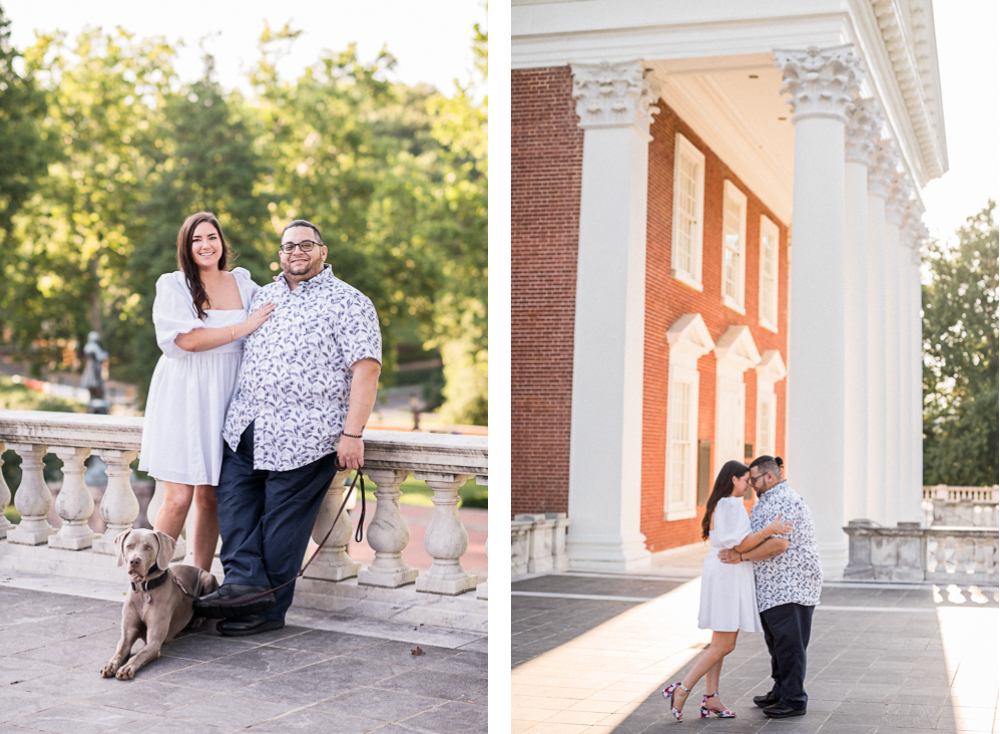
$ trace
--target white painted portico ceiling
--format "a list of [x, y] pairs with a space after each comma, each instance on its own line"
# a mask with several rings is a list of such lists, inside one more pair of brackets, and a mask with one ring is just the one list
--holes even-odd
[[512, 0], [512, 67], [523, 69], [582, 63], [644, 61], [662, 97], [785, 224], [791, 223], [794, 134], [787, 105], [780, 94], [781, 78], [773, 63], [773, 49], [854, 44], [868, 71], [861, 95], [878, 97], [887, 116], [885, 135], [897, 140], [906, 170], [918, 189], [948, 169], [931, 0]]

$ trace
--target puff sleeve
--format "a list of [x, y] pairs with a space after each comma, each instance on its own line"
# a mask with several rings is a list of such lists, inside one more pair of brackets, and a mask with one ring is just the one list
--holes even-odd
[[714, 520], [715, 544], [724, 548], [731, 548], [739, 544], [752, 531], [750, 521], [741, 498], [725, 497], [720, 499], [715, 509]]
[[182, 349], [174, 342], [177, 336], [205, 326], [204, 322], [198, 318], [191, 296], [181, 271], [162, 275], [158, 280], [156, 286], [156, 294], [153, 306], [153, 318], [157, 343], [164, 355], [179, 360], [193, 353]]
[[246, 311], [248, 315], [253, 311], [252, 305], [253, 299], [261, 287], [253, 281], [250, 273], [247, 269], [240, 267], [236, 267], [231, 271], [235, 277], [243, 299], [243, 302], [247, 304]]

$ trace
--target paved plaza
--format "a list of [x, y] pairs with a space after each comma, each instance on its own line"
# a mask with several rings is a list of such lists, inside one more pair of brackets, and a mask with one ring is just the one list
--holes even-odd
[[220, 637], [212, 622], [165, 645], [161, 657], [140, 670], [132, 682], [101, 678], [98, 672], [113, 652], [119, 636], [121, 601], [50, 591], [42, 578], [6, 574], [0, 578], [0, 734], [41, 731], [56, 734], [96, 734], [100, 732], [140, 732], [147, 734], [218, 734], [239, 731], [259, 733], [308, 731], [340, 734], [426, 732], [438, 734], [484, 734], [487, 730], [487, 638], [480, 634], [387, 621], [292, 609], [285, 629], [244, 638]]
[[674, 721], [660, 690], [683, 677], [711, 635], [695, 627], [700, 594], [699, 565], [689, 558], [677, 558], [673, 577], [668, 562], [645, 575], [553, 574], [515, 579], [512, 585], [512, 717], [514, 734], [626, 734], [707, 731], [737, 734], [760, 732], [791, 734], [881, 734], [911, 732], [997, 732], [1000, 593], [996, 588], [890, 584], [832, 583], [825, 586], [814, 616], [807, 675], [808, 714], [785, 720], [768, 720], [751, 700], [770, 689], [770, 664], [762, 634], [741, 633], [735, 651], [725, 659], [721, 687], [722, 702], [737, 714], [737, 719], [700, 719], [698, 705], [704, 692], [704, 679], [696, 685], [685, 707], [683, 724]]

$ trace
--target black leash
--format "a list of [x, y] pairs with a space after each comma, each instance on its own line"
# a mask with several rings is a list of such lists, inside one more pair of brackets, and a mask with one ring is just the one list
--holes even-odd
[[[236, 600], [203, 602], [207, 604], [220, 605], [241, 604], [261, 598], [287, 586], [300, 578], [322, 549], [330, 536], [352, 493], [360, 480], [361, 489], [360, 494], [362, 507], [359, 521], [355, 535], [356, 542], [362, 542], [364, 521], [366, 512], [365, 487], [363, 472], [359, 467], [338, 511], [335, 516], [328, 531], [312, 555], [295, 577], [281, 584], [266, 591], [250, 597], [241, 597]], [[181, 589], [184, 594], [194, 599], [199, 599], [199, 597], [192, 595], [182, 588]]]

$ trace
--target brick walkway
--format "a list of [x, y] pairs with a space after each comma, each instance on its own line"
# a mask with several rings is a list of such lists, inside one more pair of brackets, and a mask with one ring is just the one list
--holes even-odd
[[693, 688], [681, 726], [674, 721], [660, 692], [665, 685], [681, 679], [711, 635], [695, 628], [701, 581], [684, 572], [672, 578], [653, 574], [646, 576], [556, 574], [513, 581], [512, 588], [512, 717], [514, 734], [624, 734], [707, 731], [741, 734], [761, 731], [788, 734], [880, 734], [910, 732], [998, 732], [998, 589], [889, 585], [831, 584], [824, 587], [821, 604], [815, 611], [806, 688], [810, 697], [807, 716], [786, 720], [767, 720], [750, 699], [770, 689], [770, 665], [762, 634], [740, 634], [736, 650], [725, 659], [721, 689], [723, 702], [739, 716], [733, 720], [699, 719], [698, 705], [704, 692], [704, 679]]
[[[213, 624], [165, 645], [162, 657], [141, 669], [132, 682], [101, 678], [98, 671], [111, 655], [118, 639], [121, 603], [10, 586], [15, 580], [0, 578], [0, 734], [40, 731], [56, 734], [95, 734], [106, 731], [151, 734], [214, 734], [238, 731], [265, 733], [303, 731], [344, 734], [422, 732], [470, 734], [487, 731], [487, 637], [470, 633], [355, 617], [291, 610], [285, 629], [244, 638], [225, 638], [215, 633]], [[419, 645], [424, 654], [412, 654]]]

